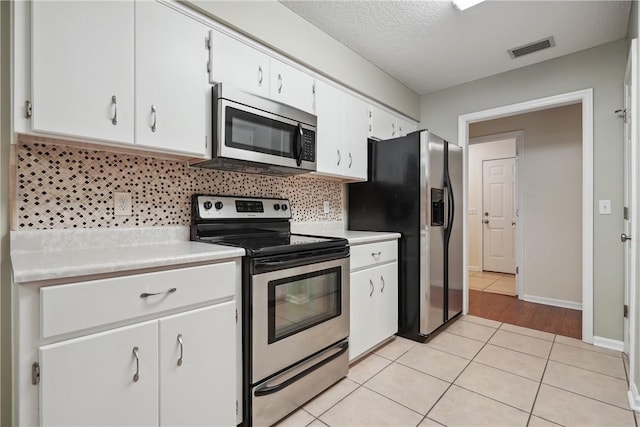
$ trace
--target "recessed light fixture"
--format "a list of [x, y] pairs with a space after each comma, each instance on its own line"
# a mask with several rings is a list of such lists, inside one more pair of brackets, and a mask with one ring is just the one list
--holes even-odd
[[452, 0], [452, 3], [461, 11], [463, 11], [480, 3], [484, 1], [485, 0]]

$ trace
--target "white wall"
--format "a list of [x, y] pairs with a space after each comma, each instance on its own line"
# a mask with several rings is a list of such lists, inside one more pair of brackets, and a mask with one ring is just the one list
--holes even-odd
[[[622, 341], [623, 329], [622, 315], [623, 297], [623, 249], [619, 239], [622, 228], [622, 195], [623, 136], [621, 120], [612, 112], [623, 105], [622, 90], [629, 41], [621, 40], [612, 43], [450, 88], [421, 97], [421, 127], [428, 128], [446, 139], [457, 141], [457, 120], [460, 115], [588, 88], [594, 88], [594, 266], [594, 335]], [[597, 203], [598, 199], [611, 199], [613, 208], [613, 215], [601, 216], [597, 214]]]
[[370, 97], [416, 120], [420, 118], [419, 95], [369, 62], [277, 1], [273, 0], [229, 1], [191, 0], [184, 3], [231, 27], [310, 68], [333, 79], [354, 90]]
[[542, 297], [564, 302], [581, 304], [582, 300], [582, 110], [579, 104], [550, 109], [472, 124], [469, 128], [469, 138], [519, 130], [524, 130], [523, 162], [519, 164], [523, 167], [524, 177], [520, 187], [524, 193], [524, 206], [519, 207], [524, 216], [523, 231], [523, 253], [521, 271], [523, 282], [523, 297]]
[[[469, 238], [469, 268], [477, 271], [481, 271], [483, 250], [482, 248], [483, 240], [482, 210], [483, 202], [482, 198], [483, 186], [483, 161], [485, 160], [515, 157], [516, 153], [516, 139], [508, 139], [506, 140], [499, 140], [477, 144], [473, 144], [469, 146], [468, 155], [469, 166], [468, 175], [468, 205], [469, 209], [476, 208], [477, 214], [468, 214]], [[495, 134], [500, 132], [492, 132]]]

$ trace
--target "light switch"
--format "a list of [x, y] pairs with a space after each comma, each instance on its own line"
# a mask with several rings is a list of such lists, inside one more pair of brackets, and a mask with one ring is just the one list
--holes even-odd
[[599, 214], [602, 215], [608, 215], [612, 213], [611, 206], [611, 201], [609, 200], [599, 200]]

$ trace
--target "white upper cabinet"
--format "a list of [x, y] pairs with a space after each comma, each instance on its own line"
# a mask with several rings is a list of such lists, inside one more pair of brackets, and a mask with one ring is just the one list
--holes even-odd
[[344, 117], [342, 105], [343, 92], [338, 89], [328, 84], [317, 80], [316, 87], [317, 142], [316, 150], [317, 152], [317, 172], [334, 176], [341, 176], [343, 173], [343, 166], [346, 159], [346, 154], [343, 145], [343, 123]]
[[274, 58], [271, 58], [270, 77], [270, 98], [310, 113], [314, 113], [314, 79], [309, 75]]
[[345, 92], [343, 99], [344, 113], [343, 129], [344, 147], [347, 154], [347, 159], [345, 175], [350, 178], [363, 181], [367, 179], [367, 159], [368, 153], [367, 149], [368, 131], [368, 104], [361, 100]]
[[210, 30], [210, 80], [211, 84], [220, 83], [228, 83], [242, 90], [265, 97], [269, 97], [269, 77], [270, 57], [248, 45], [218, 31]]
[[157, 2], [143, 1], [135, 3], [136, 12], [135, 39], [136, 52], [135, 65], [136, 116], [135, 141], [137, 145], [204, 156], [206, 152], [207, 124], [207, 101], [211, 98], [206, 67], [208, 56], [205, 42], [210, 30], [202, 24]]
[[401, 118], [397, 118], [397, 128], [398, 136], [404, 136], [408, 134], [417, 130], [417, 125]]
[[33, 130], [62, 135], [128, 143], [134, 142], [134, 2], [73, 2], [37, 1], [32, 3], [32, 78]]
[[391, 139], [399, 136], [397, 130], [396, 117], [387, 111], [375, 106], [371, 106], [369, 112], [370, 127], [369, 136], [381, 140]]
[[316, 114], [318, 118], [317, 151], [317, 173], [357, 180], [367, 180], [367, 124], [368, 104], [349, 94], [331, 85], [317, 80], [316, 85]]

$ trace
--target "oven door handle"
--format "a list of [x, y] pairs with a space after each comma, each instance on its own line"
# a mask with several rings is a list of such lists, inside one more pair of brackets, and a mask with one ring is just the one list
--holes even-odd
[[288, 257], [278, 257], [263, 259], [255, 259], [253, 264], [254, 270], [254, 274], [259, 274], [277, 270], [283, 270], [300, 266], [322, 262], [341, 259], [345, 258], [349, 256], [349, 248], [347, 247], [339, 251], [329, 250], [325, 253], [321, 250], [317, 251], [317, 253], [309, 257], [302, 257], [298, 254]]
[[[314, 364], [308, 368], [294, 375], [289, 377], [286, 372], [275, 378], [277, 380], [280, 376], [288, 377], [283, 381], [274, 385], [269, 385], [269, 381], [259, 387], [253, 392], [256, 397], [272, 394], [281, 391], [306, 376], [337, 358], [343, 354], [348, 350], [348, 342], [345, 341], [335, 346], [324, 351], [326, 352], [333, 352], [331, 355]], [[308, 363], [315, 361], [312, 359], [306, 362]]]

